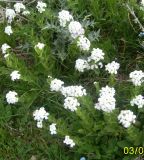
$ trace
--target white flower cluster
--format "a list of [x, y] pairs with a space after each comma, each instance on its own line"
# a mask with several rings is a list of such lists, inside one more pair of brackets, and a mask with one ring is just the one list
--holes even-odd
[[16, 14], [14, 10], [12, 9], [6, 8], [6, 13], [5, 11], [6, 18], [9, 24], [10, 23], [14, 20], [14, 19], [16, 16]]
[[68, 109], [73, 112], [77, 110], [77, 107], [80, 106], [80, 103], [78, 102], [77, 97], [79, 97], [86, 96], [87, 94], [85, 89], [81, 86], [70, 86], [64, 87], [63, 84], [64, 86], [64, 82], [58, 79], [55, 79], [51, 80], [50, 86], [50, 90], [53, 91], [58, 91], [56, 92], [60, 91], [63, 96], [65, 96], [64, 104], [64, 108], [67, 109]]
[[80, 106], [80, 104], [76, 98], [74, 97], [66, 97], [64, 101], [64, 108], [67, 109], [68, 109], [73, 112], [74, 111], [76, 111], [78, 106]]
[[98, 49], [93, 48], [93, 49], [90, 56], [85, 59], [78, 59], [76, 60], [75, 69], [79, 71], [80, 72], [85, 72], [83, 71], [88, 70], [92, 69], [90, 70], [97, 69], [98, 67], [102, 68], [103, 66], [102, 62], [99, 62], [104, 59], [104, 55], [105, 55], [103, 51], [101, 49], [97, 48]]
[[100, 95], [99, 95], [100, 97], [98, 99], [98, 103], [95, 104], [95, 108], [99, 110], [101, 110], [105, 112], [112, 112], [115, 108], [115, 103], [116, 101], [114, 97], [115, 95], [115, 89], [108, 86], [104, 87], [102, 87], [100, 91]]
[[84, 35], [84, 31], [85, 32], [82, 26], [79, 22], [75, 21], [71, 21], [68, 27], [70, 33], [72, 38], [76, 39], [77, 38], [82, 35]]
[[77, 59], [76, 62], [75, 66], [76, 70], [78, 70], [80, 72], [84, 72], [85, 70], [89, 70], [90, 68], [89, 64], [88, 64], [87, 60], [83, 59]]
[[[29, 14], [31, 13], [27, 10], [26, 9], [25, 5], [21, 4], [23, 3], [17, 2], [18, 3], [14, 4], [14, 9], [6, 8], [5, 13], [5, 14], [8, 24], [5, 28], [4, 32], [8, 35], [10, 36], [13, 32], [11, 25], [10, 25], [16, 16], [16, 12], [18, 14], [22, 11], [23, 11], [22, 14], [25, 15]], [[5, 54], [4, 57], [5, 58], [9, 56], [9, 54], [6, 54], [7, 49], [11, 48], [10, 46], [5, 43], [4, 43], [1, 48], [2, 49], [2, 53]]]
[[11, 48], [8, 44], [4, 43], [1, 47], [2, 53], [5, 54], [6, 54], [7, 50]]
[[49, 126], [51, 134], [52, 135], [57, 134], [56, 128], [56, 124], [54, 123], [53, 123]]
[[63, 10], [60, 12], [59, 11], [58, 17], [60, 22], [60, 26], [65, 27], [67, 23], [73, 20], [73, 18], [71, 14], [70, 15], [69, 11]]
[[144, 0], [141, 0], [141, 5], [144, 6]]
[[81, 86], [79, 86], [75, 85], [77, 86], [72, 86], [62, 87], [61, 90], [62, 95], [64, 95], [66, 97], [79, 97], [86, 96], [87, 95], [86, 90], [87, 89], [85, 89]]
[[10, 74], [12, 82], [13, 81], [14, 81], [18, 79], [20, 79], [21, 74], [19, 74], [19, 71], [15, 71], [17, 70], [14, 71]]
[[42, 13], [43, 11], [44, 13], [46, 6], [47, 8], [47, 4], [41, 1], [38, 1], [37, 4], [36, 9], [37, 7], [38, 12]]
[[104, 59], [104, 56], [105, 54], [101, 49], [97, 48], [93, 48], [93, 50], [91, 52], [91, 56], [88, 57], [88, 62], [94, 61], [95, 63], [99, 62], [99, 61]]
[[78, 21], [74, 21], [72, 15], [68, 12], [70, 11], [62, 10], [63, 11], [59, 12], [58, 19], [59, 17], [60, 25], [64, 27], [68, 24], [66, 23], [70, 23], [68, 25], [69, 34], [70, 33], [72, 38], [74, 39], [78, 38], [77, 42], [77, 46], [82, 50], [85, 51], [89, 51], [91, 43], [90, 42], [84, 35], [85, 32], [83, 27], [82, 26]]
[[18, 94], [14, 91], [9, 91], [6, 95], [6, 99], [8, 104], [16, 104], [14, 103], [18, 102], [18, 97], [17, 96]]
[[129, 126], [133, 123], [135, 123], [136, 119], [136, 115], [134, 115], [132, 111], [128, 110], [122, 110], [118, 116], [119, 123], [120, 123], [126, 128], [131, 127]]
[[16, 13], [20, 13], [22, 11], [26, 9], [25, 5], [19, 2], [15, 4], [14, 3], [14, 8]]
[[45, 46], [45, 44], [38, 42], [38, 44], [34, 46], [40, 50], [42, 50]]
[[25, 16], [30, 14], [30, 11], [26, 10], [22, 12], [23, 13], [21, 14]]
[[[25, 5], [20, 2], [16, 2], [18, 3], [14, 4], [14, 9], [6, 8], [5, 15], [8, 23], [11, 24], [15, 17], [16, 17], [16, 13], [19, 14], [20, 14], [21, 11], [24, 11], [22, 13], [23, 15], [30, 14], [30, 12], [26, 10], [24, 9], [26, 9]], [[4, 32], [8, 35], [10, 36], [13, 32], [12, 29], [11, 25], [9, 25], [5, 27], [5, 31]]]
[[135, 86], [141, 86], [141, 85], [144, 81], [144, 72], [140, 70], [138, 71], [139, 70], [134, 70], [136, 71], [131, 72], [129, 76], [132, 82]]
[[87, 38], [82, 35], [78, 38], [77, 45], [80, 49], [84, 51], [88, 51], [90, 48], [91, 43], [90, 42]]
[[110, 62], [112, 63], [109, 63], [105, 66], [106, 70], [107, 71], [111, 74], [117, 74], [118, 69], [120, 68], [120, 64], [114, 61]]
[[133, 98], [130, 102], [130, 103], [132, 106], [137, 105], [139, 109], [140, 108], [144, 107], [144, 97], [141, 95], [136, 96], [134, 99]]
[[46, 111], [43, 106], [42, 108], [41, 106], [41, 108], [34, 111], [33, 114], [34, 120], [38, 121], [37, 122], [37, 126], [38, 128], [42, 128], [43, 126], [43, 124], [42, 123], [44, 119], [47, 120], [49, 115], [48, 111], [47, 113]]
[[68, 136], [65, 136], [65, 138], [63, 142], [64, 143], [67, 145], [69, 145], [72, 149], [75, 145], [75, 144], [73, 140]]
[[50, 86], [50, 90], [53, 91], [57, 91], [55, 92], [61, 91], [62, 88], [64, 84], [64, 82], [60, 80], [55, 78], [55, 79], [52, 80]]
[[13, 32], [12, 29], [13, 28], [9, 25], [5, 27], [5, 31], [4, 32], [8, 35], [10, 36]]

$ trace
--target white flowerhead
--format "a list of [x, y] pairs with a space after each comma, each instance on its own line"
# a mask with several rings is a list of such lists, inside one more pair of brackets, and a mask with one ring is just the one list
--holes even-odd
[[37, 121], [37, 126], [38, 128], [42, 128], [43, 126], [42, 121]]
[[34, 46], [40, 50], [42, 50], [45, 46], [45, 44], [39, 42], [37, 45]]
[[30, 11], [26, 10], [22, 12], [23, 13], [21, 14], [25, 16], [30, 14]]
[[47, 76], [49, 77], [47, 78], [52, 79], [52, 76], [50, 75]]
[[106, 70], [107, 71], [111, 74], [117, 74], [118, 69], [120, 68], [120, 64], [114, 61], [110, 62], [112, 63], [109, 63], [105, 66]]
[[11, 26], [7, 26], [6, 25], [5, 30], [4, 32], [8, 35], [10, 36], [13, 32]]
[[115, 89], [111, 87], [107, 86], [106, 87], [102, 87], [100, 91], [100, 94], [98, 99], [98, 103], [95, 104], [95, 108], [99, 110], [101, 110], [105, 112], [112, 112], [115, 108], [115, 103], [116, 101], [114, 97], [115, 95]]
[[51, 81], [50, 88], [51, 91], [56, 91], [56, 92], [60, 91], [64, 84], [64, 82], [58, 79], [55, 79]]
[[88, 51], [90, 49], [90, 45], [91, 45], [89, 40], [85, 37], [82, 35], [78, 38], [77, 45], [80, 49], [84, 51]]
[[135, 123], [136, 119], [136, 115], [134, 115], [132, 111], [128, 110], [122, 110], [118, 116], [119, 123], [120, 123], [126, 128], [131, 127], [129, 126], [133, 123]]
[[6, 58], [10, 55], [8, 54], [6, 54], [5, 53], [4, 58]]
[[17, 96], [18, 94], [14, 91], [9, 91], [6, 95], [6, 99], [8, 104], [16, 104], [14, 103], [18, 102], [18, 97]]
[[66, 97], [64, 101], [64, 108], [67, 109], [68, 109], [73, 112], [74, 111], [76, 111], [78, 106], [80, 106], [80, 104], [76, 98], [74, 97]]
[[90, 67], [87, 61], [87, 60], [82, 59], [78, 59], [76, 60], [75, 69], [78, 70], [80, 72], [84, 72], [86, 70], [90, 69]]
[[99, 62], [98, 65], [100, 68], [103, 68], [103, 66], [102, 62]]
[[101, 49], [97, 48], [98, 49], [94, 48], [93, 49], [91, 53], [91, 55], [92, 56], [88, 57], [88, 60], [89, 62], [93, 60], [95, 63], [99, 62], [99, 61], [104, 59], [104, 56], [105, 54]]
[[86, 96], [87, 95], [86, 90], [87, 89], [85, 89], [81, 86], [69, 86], [67, 87], [62, 87], [61, 90], [62, 95], [64, 95], [66, 97], [79, 97]]
[[56, 124], [54, 123], [52, 123], [49, 128], [50, 128], [51, 135], [57, 134], [56, 128]]
[[141, 85], [144, 81], [144, 72], [140, 70], [139, 71], [137, 70], [134, 71], [129, 74], [129, 76], [132, 82], [135, 86], [141, 86]]
[[37, 4], [36, 8], [39, 10], [37, 11], [41, 13], [44, 12], [46, 7], [47, 7], [47, 4], [42, 2], [43, 1], [38, 1]]
[[68, 27], [70, 33], [73, 39], [74, 37], [74, 39], [84, 34], [84, 30], [82, 26], [79, 22], [75, 21], [71, 21]]
[[60, 26], [65, 27], [67, 23], [73, 20], [73, 18], [71, 14], [70, 15], [69, 11], [63, 10], [62, 11], [58, 13], [58, 17], [60, 22]]
[[20, 79], [21, 74], [20, 76], [19, 71], [15, 71], [17, 70], [14, 71], [10, 74], [12, 82], [13, 81], [14, 81], [18, 79]]
[[48, 111], [47, 113], [46, 111], [43, 106], [42, 108], [41, 106], [41, 108], [34, 111], [33, 114], [34, 120], [38, 121], [37, 122], [37, 126], [38, 128], [42, 128], [42, 123], [44, 119], [47, 120], [49, 115]]
[[144, 0], [141, 0], [141, 5], [144, 6]]
[[95, 81], [95, 82], [92, 83], [95, 85], [97, 85], [99, 83]]
[[12, 9], [6, 8], [6, 13], [5, 11], [6, 18], [9, 24], [10, 23], [14, 20], [14, 19], [16, 15], [15, 11]]
[[130, 102], [130, 103], [132, 106], [137, 105], [139, 109], [140, 108], [144, 107], [144, 97], [141, 95], [136, 96], [134, 99], [133, 98]]
[[68, 136], [65, 136], [65, 138], [63, 142], [64, 143], [67, 145], [69, 145], [72, 149], [75, 145], [75, 144], [73, 140]]
[[14, 3], [14, 8], [16, 12], [16, 13], [20, 13], [22, 11], [26, 9], [25, 5], [19, 2], [15, 4]]
[[4, 43], [1, 48], [3, 54], [6, 54], [7, 50], [8, 49], [12, 48], [8, 45], [9, 44]]

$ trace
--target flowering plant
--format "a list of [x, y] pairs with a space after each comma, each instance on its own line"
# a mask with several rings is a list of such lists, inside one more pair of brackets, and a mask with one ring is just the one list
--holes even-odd
[[[59, 1], [58, 6], [54, 2], [46, 1], [41, 1], [24, 4], [20, 2], [8, 5], [3, 3], [5, 15], [5, 19], [4, 23], [0, 24], [2, 39], [0, 40], [1, 46], [1, 103], [0, 107], [2, 117], [0, 123], [3, 139], [0, 151], [11, 148], [8, 156], [5, 151], [1, 154], [3, 159], [15, 158], [28, 159], [32, 157], [51, 159], [60, 159], [62, 151], [63, 155], [63, 159], [77, 159], [102, 160], [127, 160], [136, 158], [137, 154], [130, 154], [124, 155], [123, 148], [133, 146], [144, 146], [144, 129], [143, 125], [144, 115], [144, 80], [143, 61], [137, 61], [138, 57], [133, 53], [143, 50], [142, 46], [136, 47], [128, 43], [132, 38], [134, 44], [138, 44], [138, 40], [141, 41], [133, 31], [132, 22], [128, 22], [127, 15], [130, 11], [122, 1], [118, 3], [114, 1], [109, 2], [108, 0], [106, 2], [96, 1], [87, 2], [85, 4], [81, 1], [75, 3], [72, 1], [65, 2]], [[97, 9], [106, 5], [110, 12], [98, 11], [99, 17], [96, 13]], [[119, 27], [115, 22], [116, 18], [121, 21], [121, 15], [124, 20]], [[13, 154], [13, 148], [15, 143], [19, 153]], [[104, 24], [106, 19], [112, 30], [109, 34], [109, 28]], [[140, 6], [132, 2], [129, 4], [137, 9]], [[14, 138], [14, 143], [7, 142], [8, 138]], [[131, 56], [136, 60], [133, 66]], [[75, 5], [82, 6], [78, 11]], [[115, 17], [114, 12], [122, 14]], [[79, 16], [80, 10], [86, 11]], [[120, 33], [124, 33], [123, 37], [118, 37]], [[22, 144], [28, 145], [27, 150]], [[126, 24], [128, 27], [122, 30], [121, 27], [125, 27]], [[129, 30], [132, 35], [126, 35]], [[67, 10], [58, 8], [66, 8], [63, 6], [67, 6]], [[125, 43], [120, 46], [119, 43]], [[120, 11], [116, 10], [120, 7]], [[132, 54], [128, 57], [128, 53]]]

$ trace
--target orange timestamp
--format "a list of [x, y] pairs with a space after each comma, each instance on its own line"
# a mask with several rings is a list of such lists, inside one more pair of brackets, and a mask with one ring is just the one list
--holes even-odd
[[139, 155], [143, 155], [144, 153], [144, 147], [124, 147], [123, 152], [124, 150], [124, 154], [129, 154], [134, 155], [132, 154]]

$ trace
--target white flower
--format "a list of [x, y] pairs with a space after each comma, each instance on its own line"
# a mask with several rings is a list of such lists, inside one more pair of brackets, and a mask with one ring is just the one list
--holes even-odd
[[141, 0], [141, 5], [144, 6], [144, 0]]
[[100, 68], [103, 68], [103, 66], [102, 62], [99, 62], [98, 65]]
[[136, 117], [136, 115], [134, 115], [132, 111], [128, 110], [122, 110], [118, 116], [119, 123], [120, 123], [126, 128], [131, 127], [129, 126], [133, 123], [135, 123], [136, 119], [135, 121]]
[[95, 108], [99, 110], [101, 110], [105, 112], [112, 112], [115, 108], [115, 103], [116, 101], [114, 97], [115, 95], [115, 89], [108, 86], [104, 87], [102, 87], [100, 91], [100, 94], [98, 99], [98, 103], [95, 104]]
[[52, 76], [48, 75], [48, 78], [51, 79], [52, 79]]
[[14, 71], [10, 74], [12, 82], [13, 81], [14, 81], [18, 79], [20, 79], [21, 74], [20, 76], [19, 71], [15, 71], [17, 70]]
[[90, 64], [90, 69], [93, 70], [98, 68], [98, 65], [94, 64]]
[[65, 138], [63, 142], [64, 143], [67, 145], [69, 145], [72, 149], [75, 145], [75, 144], [73, 140], [72, 139], [71, 140], [69, 136], [65, 136]]
[[21, 14], [25, 16], [30, 14], [30, 11], [26, 10], [22, 12], [23, 13]]
[[26, 8], [24, 4], [17, 2], [19, 3], [14, 4], [14, 8], [16, 12], [16, 13], [20, 13], [22, 11], [20, 10], [25, 10]]
[[42, 108], [41, 106], [41, 108], [34, 111], [33, 114], [34, 120], [38, 121], [37, 122], [37, 126], [38, 128], [42, 128], [42, 123], [44, 119], [47, 120], [49, 115], [48, 111], [47, 113], [46, 111], [43, 106]]
[[117, 74], [118, 69], [120, 68], [120, 64], [114, 61], [110, 62], [112, 63], [109, 63], [105, 66], [106, 70], [107, 71], [111, 74]]
[[16, 15], [15, 11], [12, 9], [6, 8], [6, 13], [5, 11], [7, 21], [9, 22], [7, 23], [11, 23], [15, 17]]
[[142, 70], [137, 71], [139, 70], [134, 70], [136, 71], [131, 72], [129, 76], [132, 82], [135, 86], [141, 86], [141, 85], [144, 81], [144, 72], [140, 71]]
[[39, 10], [37, 11], [41, 13], [44, 12], [46, 7], [47, 7], [47, 4], [42, 2], [43, 1], [38, 1], [37, 4], [36, 8]]
[[14, 103], [18, 102], [18, 97], [17, 96], [18, 94], [14, 91], [9, 91], [6, 95], [7, 103], [10, 104], [16, 104]]
[[42, 50], [44, 48], [45, 44], [39, 42], [37, 45], [34, 46], [36, 47], [40, 50]]
[[144, 97], [141, 95], [136, 96], [134, 99], [133, 98], [130, 102], [130, 103], [132, 106], [137, 105], [139, 109], [140, 108], [144, 107]]
[[74, 97], [66, 97], [64, 101], [64, 108], [67, 109], [71, 110], [72, 112], [77, 110], [77, 107], [81, 105], [80, 104], [76, 98]]
[[65, 27], [67, 23], [71, 21], [72, 19], [73, 21], [73, 18], [71, 14], [70, 15], [69, 11], [63, 10], [60, 12], [59, 13], [58, 17], [60, 22], [60, 26]]
[[55, 79], [51, 81], [50, 88], [51, 91], [56, 91], [56, 92], [60, 91], [64, 83], [64, 82], [58, 79]]
[[80, 72], [84, 72], [84, 70], [86, 70], [90, 69], [90, 67], [87, 61], [83, 59], [77, 59], [76, 62], [75, 66], [76, 70], [78, 70]]
[[85, 89], [81, 86], [69, 86], [67, 87], [62, 87], [61, 90], [62, 95], [64, 95], [66, 97], [80, 97], [88, 95], [87, 94]]
[[97, 62], [104, 59], [104, 56], [105, 54], [101, 49], [97, 48], [96, 50], [94, 47], [91, 53], [91, 55], [92, 56], [88, 57], [88, 60], [89, 62], [93, 60], [96, 64]]
[[75, 21], [71, 21], [68, 27], [70, 33], [73, 39], [74, 37], [74, 39], [84, 34], [84, 30], [82, 26], [79, 22]]
[[7, 50], [7, 49], [11, 48], [8, 44], [4, 43], [1, 48], [3, 54], [6, 54]]
[[92, 83], [95, 85], [97, 85], [99, 83], [95, 81], [95, 82]]
[[42, 128], [43, 126], [42, 121], [37, 121], [37, 126], [38, 128]]
[[51, 135], [57, 134], [56, 128], [56, 124], [54, 123], [53, 122], [50, 126], [50, 129]]
[[11, 26], [7, 26], [6, 25], [5, 30], [4, 32], [8, 35], [10, 36], [13, 32]]
[[78, 38], [77, 45], [80, 49], [84, 51], [88, 51], [90, 49], [90, 45], [91, 45], [89, 40], [85, 37], [82, 35]]
[[104, 95], [112, 97], [115, 96], [115, 89], [113, 87], [105, 86], [107, 87], [102, 87], [100, 91], [100, 96], [106, 96]]
[[10, 55], [8, 54], [6, 54], [5, 53], [4, 58], [6, 58]]

